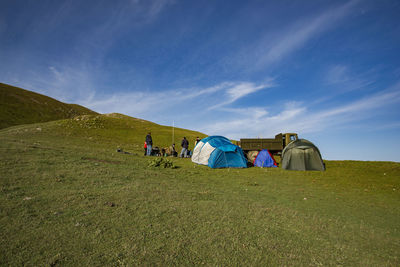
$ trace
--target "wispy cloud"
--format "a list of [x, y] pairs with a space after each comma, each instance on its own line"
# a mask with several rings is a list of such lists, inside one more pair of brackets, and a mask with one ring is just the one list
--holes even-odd
[[150, 8], [148, 8], [148, 15], [149, 19], [154, 19], [157, 15], [161, 13], [163, 9], [167, 7], [167, 6], [175, 3], [175, 1], [173, 0], [153, 0], [151, 4], [150, 3]]
[[264, 89], [269, 88], [276, 86], [274, 82], [274, 79], [270, 78], [268, 81], [262, 84], [258, 85], [255, 84], [250, 82], [232, 83], [227, 83], [225, 84], [227, 87], [225, 91], [225, 98], [220, 99], [219, 103], [208, 108], [210, 110], [220, 108], [222, 108], [228, 105], [233, 103], [241, 98], [256, 92]]
[[227, 92], [230, 98], [230, 101], [233, 102], [249, 94], [251, 94], [263, 89], [274, 86], [273, 85], [273, 83], [265, 84], [260, 85], [256, 86], [252, 83], [246, 82], [247, 83], [242, 83], [234, 86], [228, 89]]
[[[280, 108], [274, 107], [274, 112], [270, 112], [272, 107], [236, 107], [230, 104], [247, 95], [268, 87], [264, 84], [258, 85], [246, 82], [226, 82], [211, 87], [205, 88], [173, 90], [155, 93], [147, 92], [135, 92], [110, 96], [96, 97], [90, 102], [82, 103], [97, 111], [105, 113], [118, 112], [154, 121], [163, 124], [170, 124], [173, 118], [181, 125], [187, 128], [199, 130], [208, 134], [215, 134], [224, 135], [230, 138], [257, 137], [268, 137], [280, 132], [314, 133], [326, 130], [358, 125], [362, 126], [365, 121], [383, 107], [395, 106], [400, 104], [400, 82], [385, 90], [332, 108], [321, 108], [307, 102], [289, 101]], [[380, 123], [376, 121], [377, 127], [384, 127]], [[237, 90], [243, 87], [243, 92]]]
[[46, 68], [40, 68], [38, 72], [36, 68], [20, 70], [19, 73], [7, 72], [2, 78], [0, 74], [1, 81], [12, 85], [17, 86], [43, 94], [64, 102], [71, 103], [78, 103], [90, 101], [93, 96], [96, 89], [96, 80], [92, 68], [83, 64], [73, 66], [65, 65], [49, 66]]
[[78, 99], [85, 100], [89, 100], [94, 96], [95, 92], [95, 82], [90, 69], [88, 69], [84, 66], [66, 67], [59, 69], [54, 66], [49, 67], [50, 74], [45, 81], [41, 81], [42, 84], [46, 84], [45, 88], [49, 88], [51, 90], [46, 94], [53, 94], [58, 99], [63, 101], [72, 102]]
[[273, 79], [268, 79], [268, 82], [259, 85], [249, 82], [224, 82], [211, 87], [203, 88], [177, 89], [167, 91], [155, 92], [140, 92], [136, 91], [120, 94], [97, 96], [89, 100], [81, 103], [95, 110], [103, 113], [116, 112], [124, 113], [133, 116], [156, 116], [160, 114], [174, 113], [176, 109], [179, 114], [171, 114], [177, 116], [183, 116], [180, 110], [188, 108], [186, 113], [194, 114], [199, 113], [210, 112], [217, 109], [227, 112], [234, 112], [238, 111], [228, 106], [241, 98], [258, 91], [273, 86]]
[[[298, 126], [298, 119], [305, 115], [307, 110], [306, 107], [299, 105], [299, 103], [290, 102], [283, 106], [283, 109], [274, 114], [270, 114], [266, 108], [258, 108], [256, 113], [248, 112], [229, 120], [219, 122], [208, 125], [204, 125], [202, 130], [210, 134], [216, 134], [225, 135], [231, 138], [235, 138], [237, 139], [245, 137], [265, 137], [272, 136], [279, 132], [299, 131]], [[250, 109], [249, 111], [254, 111]]]
[[[113, 45], [119, 42], [124, 35], [136, 28], [144, 27], [155, 21], [169, 5], [174, 4], [174, 0], [134, 0], [132, 1], [123, 1], [113, 4], [113, 9], [107, 8], [111, 5], [106, 1], [100, 1], [87, 10], [85, 16], [76, 16], [89, 6], [82, 3], [78, 4], [71, 1], [65, 1], [59, 4], [54, 4], [46, 6], [39, 4], [36, 7], [40, 16], [32, 16], [30, 23], [25, 24], [21, 27], [20, 23], [11, 23], [18, 32], [10, 34], [19, 36], [18, 40], [29, 45], [22, 49], [19, 43], [15, 47], [0, 50], [0, 58], [7, 63], [0, 66], [0, 81], [41, 93], [66, 102], [73, 102], [86, 103], [90, 102], [95, 92], [104, 88], [104, 76], [109, 75], [109, 64], [106, 60]], [[6, 30], [11, 31], [4, 20], [0, 17], [0, 32]], [[55, 53], [39, 50], [43, 47], [54, 49], [53, 45], [61, 48]], [[67, 35], [60, 38], [60, 32]], [[122, 88], [111, 88], [116, 91]], [[54, 39], [55, 34], [59, 39]], [[60, 39], [65, 42], [60, 44]], [[28, 12], [24, 10], [21, 14]]]
[[255, 52], [258, 58], [255, 65], [260, 68], [267, 65], [277, 62], [304, 46], [308, 41], [320, 34], [332, 28], [345, 17], [350, 14], [353, 8], [359, 1], [357, 0], [353, 0], [341, 6], [328, 9], [323, 13], [310, 19], [297, 21], [285, 29], [280, 29], [279, 33], [274, 36], [268, 36], [263, 40], [261, 42]]
[[[313, 133], [336, 128], [359, 125], [362, 126], [364, 121], [384, 107], [396, 106], [400, 104], [400, 82], [395, 84], [391, 87], [383, 91], [370, 96], [359, 99], [352, 102], [331, 108], [325, 109], [317, 109], [300, 102], [290, 102], [285, 105], [282, 110], [273, 115], [268, 112], [266, 107], [264, 114], [260, 116], [257, 114], [247, 113], [243, 116], [230, 120], [218, 122], [211, 125], [206, 125], [202, 130], [211, 134], [219, 134], [226, 135], [232, 138], [263, 136], [272, 136], [279, 132], [289, 132], [293, 131], [303, 133]], [[375, 122], [377, 127], [383, 127], [384, 124], [380, 125], [379, 122]], [[398, 125], [397, 121], [396, 123], [390, 123], [390, 127]], [[373, 126], [369, 124], [368, 127]]]
[[370, 71], [365, 73], [355, 74], [352, 72], [349, 66], [341, 64], [335, 65], [330, 67], [325, 75], [324, 79], [324, 83], [328, 86], [332, 86], [336, 88], [341, 88], [337, 90], [336, 89], [336, 93], [343, 93], [367, 88], [375, 82], [374, 76]]
[[334, 85], [339, 84], [346, 82], [348, 82], [350, 78], [349, 75], [349, 71], [347, 66], [343, 65], [335, 65], [330, 68], [326, 74], [325, 80], [328, 85], [330, 84]]

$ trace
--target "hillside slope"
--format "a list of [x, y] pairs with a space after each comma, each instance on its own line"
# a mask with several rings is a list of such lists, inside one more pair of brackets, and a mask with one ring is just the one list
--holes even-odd
[[23, 89], [5, 84], [0, 83], [0, 129], [16, 125], [51, 121], [63, 119], [72, 118], [78, 115], [94, 115], [98, 113], [79, 105], [73, 104], [67, 104], [46, 96]]
[[152, 132], [153, 146], [163, 147], [167, 147], [174, 143], [179, 151], [180, 143], [184, 135], [189, 141], [189, 148], [193, 150], [193, 145], [196, 137], [204, 138], [208, 135], [202, 133], [185, 129], [161, 125], [148, 121], [131, 117], [122, 114], [114, 113], [109, 114], [83, 115], [68, 119], [18, 126], [2, 130], [0, 132], [18, 135], [25, 132], [31, 136], [46, 136], [46, 138], [55, 139], [63, 138], [69, 140], [74, 144], [78, 143], [82, 146], [89, 147], [98, 147], [105, 148], [112, 151], [117, 148], [121, 148], [127, 151], [143, 152], [143, 143], [148, 132]]

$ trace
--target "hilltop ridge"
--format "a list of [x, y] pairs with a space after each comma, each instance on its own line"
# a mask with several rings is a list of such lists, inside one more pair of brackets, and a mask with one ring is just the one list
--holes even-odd
[[[132, 117], [117, 113], [111, 113], [109, 114], [85, 115], [80, 115], [73, 118], [29, 125], [22, 125], [8, 130], [17, 134], [28, 131], [36, 135], [52, 136], [58, 138], [62, 136], [79, 140], [83, 140], [89, 144], [94, 144], [102, 146], [106, 146], [121, 147], [126, 149], [142, 151], [144, 140], [148, 132], [152, 132], [154, 146], [163, 147], [169, 146], [173, 143], [179, 145], [182, 138], [186, 135], [192, 148], [196, 137], [203, 138], [207, 136], [203, 133], [195, 131], [157, 124], [153, 122]], [[36, 131], [39, 127], [40, 132]]]
[[141, 150], [144, 138], [148, 132], [152, 132], [156, 146], [169, 146], [173, 143], [179, 144], [183, 136], [193, 140], [198, 136], [204, 138], [206, 134], [190, 130], [168, 126], [160, 125], [156, 123], [142, 119], [118, 113], [100, 114], [80, 105], [72, 104], [67, 104], [46, 96], [23, 89], [5, 84], [0, 83], [0, 129], [21, 125], [10, 131], [17, 133], [23, 130], [34, 134], [38, 134], [36, 128], [40, 129], [41, 133], [47, 136], [64, 136], [73, 137], [84, 140], [90, 143], [98, 143], [126, 147], [136, 150]]
[[67, 104], [50, 97], [27, 90], [17, 87], [2, 83], [0, 83], [0, 129], [22, 124], [27, 124], [45, 122], [56, 120], [72, 118], [81, 115], [98, 115], [98, 113], [87, 108], [76, 104]]

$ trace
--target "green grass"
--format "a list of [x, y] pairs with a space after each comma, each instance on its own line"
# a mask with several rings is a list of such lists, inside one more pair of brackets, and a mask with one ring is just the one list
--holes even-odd
[[49, 97], [26, 90], [16, 87], [11, 86], [6, 84], [0, 83], [0, 129], [16, 125], [52, 121], [61, 119], [72, 118], [78, 115], [93, 115], [97, 113], [86, 108], [75, 104], [66, 104]]
[[[193, 164], [189, 159], [169, 158], [177, 168], [147, 167], [152, 158], [142, 156], [142, 144], [147, 131], [151, 130], [155, 145], [163, 146], [171, 143], [171, 128], [115, 114], [107, 116], [85, 116], [72, 119], [4, 129], [0, 131], [0, 264], [37, 266], [72, 265], [100, 266], [107, 265], [161, 265], [280, 266], [285, 265], [392, 266], [400, 266], [400, 164], [391, 162], [326, 161], [327, 172], [286, 171], [279, 168], [215, 169]], [[199, 133], [176, 128], [176, 144], [185, 134], [192, 143]], [[133, 154], [115, 153], [118, 146]]]
[[[164, 147], [170, 146], [174, 142], [179, 149], [181, 141], [184, 136], [189, 140], [189, 148], [193, 149], [194, 142], [197, 136], [201, 138], [207, 136], [202, 133], [179, 128], [173, 128], [169, 126], [164, 126], [148, 121], [134, 118], [124, 115], [116, 113], [102, 115], [85, 115], [76, 117], [72, 119], [55, 122], [51, 123], [46, 130], [48, 134], [52, 135], [54, 134], [59, 135], [61, 134], [70, 138], [76, 138], [80, 140], [83, 138], [87, 140], [88, 144], [95, 143], [110, 145], [121, 148], [128, 151], [140, 151], [142, 154], [145, 138], [148, 132], [152, 132], [153, 146]], [[174, 140], [171, 139], [174, 132]]]

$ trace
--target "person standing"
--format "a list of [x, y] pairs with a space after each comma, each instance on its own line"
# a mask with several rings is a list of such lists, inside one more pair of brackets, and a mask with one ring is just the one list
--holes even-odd
[[195, 141], [194, 147], [195, 146], [196, 148], [196, 145], [200, 142], [200, 138], [198, 136]]
[[174, 142], [170, 148], [171, 152], [171, 154], [173, 157], [177, 157], [177, 153], [175, 149], [175, 144]]
[[147, 154], [147, 144], [145, 140], [144, 145], [144, 156], [148, 155]]
[[152, 141], [151, 133], [150, 131], [146, 137], [147, 152], [147, 156], [150, 156], [151, 155], [152, 147], [153, 142]]
[[181, 143], [182, 149], [180, 155], [180, 157], [183, 157], [183, 155], [186, 159], [189, 145], [188, 139], [187, 141], [186, 137], [183, 137], [183, 139]]

